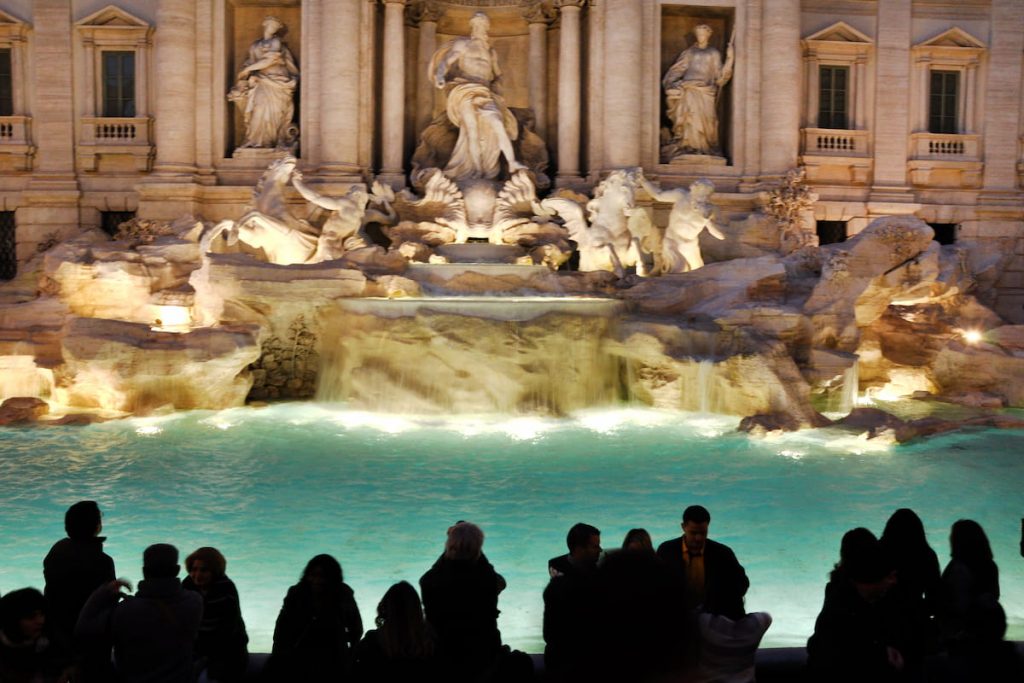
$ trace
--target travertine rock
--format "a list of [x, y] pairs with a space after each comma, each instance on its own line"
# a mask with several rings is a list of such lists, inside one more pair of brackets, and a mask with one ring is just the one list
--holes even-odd
[[0, 406], [0, 425], [14, 424], [34, 421], [49, 412], [49, 406], [47, 402], [35, 397], [14, 397], [5, 399]]

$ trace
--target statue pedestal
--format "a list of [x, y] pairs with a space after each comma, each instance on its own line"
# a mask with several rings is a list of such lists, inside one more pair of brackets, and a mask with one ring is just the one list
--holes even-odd
[[449, 263], [465, 263], [514, 264], [518, 259], [526, 254], [525, 250], [516, 245], [496, 244], [474, 242], [472, 243], [450, 244], [437, 247], [435, 251], [446, 258]]
[[723, 166], [727, 165], [727, 161], [724, 157], [712, 155], [698, 154], [680, 154], [671, 158], [668, 163], [673, 166], [691, 165], [712, 166]]

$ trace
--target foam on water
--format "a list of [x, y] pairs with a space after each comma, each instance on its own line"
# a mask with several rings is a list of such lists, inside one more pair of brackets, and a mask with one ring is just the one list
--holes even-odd
[[340, 558], [367, 624], [387, 586], [401, 578], [415, 583], [441, 551], [445, 528], [457, 519], [473, 519], [487, 532], [486, 553], [510, 585], [500, 599], [502, 634], [514, 648], [541, 651], [542, 592], [547, 580], [546, 559], [564, 551], [565, 530], [579, 520], [601, 527], [605, 547], [615, 548], [630, 527], [646, 527], [657, 542], [678, 535], [681, 508], [695, 502], [712, 511], [711, 536], [732, 546], [752, 579], [746, 607], [771, 612], [776, 619], [764, 642], [767, 646], [802, 645], [811, 631], [843, 531], [862, 524], [878, 532], [895, 507], [912, 507], [922, 516], [939, 558], [947, 558], [948, 527], [961, 516], [976, 519], [986, 528], [995, 550], [1012, 637], [1024, 638], [1024, 561], [1018, 556], [1020, 493], [1024, 486], [1017, 433], [988, 430], [954, 434], [895, 448], [832, 430], [814, 430], [757, 441], [735, 432], [735, 418], [637, 409], [588, 411], [567, 419], [537, 418], [381, 416], [327, 405], [293, 404], [122, 420], [82, 428], [0, 429], [0, 495], [5, 502], [0, 518], [0, 592], [42, 583], [41, 559], [62, 534], [63, 510], [77, 499], [97, 499], [105, 513], [104, 533], [120, 574], [138, 580], [142, 548], [158, 540], [174, 543], [185, 553], [203, 544], [219, 547], [228, 559], [228, 572], [238, 585], [254, 651], [269, 651], [274, 620], [285, 593], [312, 555], [326, 551]]

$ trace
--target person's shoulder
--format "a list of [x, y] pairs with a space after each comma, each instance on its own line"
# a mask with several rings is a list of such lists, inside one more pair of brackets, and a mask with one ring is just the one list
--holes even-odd
[[682, 545], [682, 537], [677, 537], [665, 541], [660, 544], [657, 549], [657, 554], [660, 555], [665, 552], [677, 549]]
[[735, 554], [731, 547], [723, 543], [715, 541], [711, 539], [706, 539], [706, 548], [705, 553], [718, 553], [723, 555], [727, 555], [735, 557]]

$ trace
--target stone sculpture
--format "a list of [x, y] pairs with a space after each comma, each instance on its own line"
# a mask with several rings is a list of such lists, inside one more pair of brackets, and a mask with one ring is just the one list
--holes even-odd
[[667, 115], [671, 122], [671, 141], [662, 149], [666, 162], [682, 155], [698, 155], [721, 156], [717, 107], [721, 89], [731, 79], [735, 55], [733, 44], [735, 33], [729, 42], [724, 63], [719, 50], [708, 44], [713, 31], [707, 24], [700, 24], [694, 30], [696, 43], [682, 51], [674, 63], [664, 75], [662, 82], [666, 95]]
[[512, 142], [519, 137], [519, 124], [501, 96], [500, 78], [501, 74], [496, 52], [489, 42], [488, 30], [490, 23], [486, 14], [478, 11], [470, 20], [470, 36], [457, 38], [441, 47], [432, 57], [428, 75], [439, 89], [445, 90], [447, 99], [446, 110], [447, 117], [458, 129], [458, 138], [444, 171], [451, 179], [496, 178], [501, 170], [499, 157], [504, 156], [510, 174], [525, 166], [516, 159]]
[[281, 21], [272, 16], [268, 16], [262, 21], [263, 37], [253, 42], [249, 49], [248, 55], [237, 77], [237, 81], [228, 94], [229, 101], [233, 102], [242, 110], [245, 129], [245, 138], [241, 148], [293, 149], [296, 143], [298, 130], [292, 121], [294, 113], [294, 97], [300, 73], [290, 51], [279, 35], [284, 27]]
[[813, 222], [813, 205], [818, 199], [818, 194], [812, 191], [806, 180], [806, 169], [801, 166], [789, 170], [778, 186], [769, 192], [765, 213], [775, 219], [780, 231], [779, 240], [782, 253], [788, 254], [805, 247], [819, 245]]
[[722, 241], [725, 237], [714, 224], [714, 208], [710, 201], [715, 187], [710, 180], [700, 179], [691, 184], [688, 192], [681, 188], [662, 190], [641, 175], [640, 184], [656, 201], [673, 203], [662, 241], [662, 273], [682, 273], [698, 269], [704, 265], [698, 239], [701, 232], [706, 230], [714, 237]]
[[590, 223], [587, 250], [591, 251], [584, 260], [584, 247], [580, 249], [582, 271], [585, 260], [589, 266], [586, 270], [610, 270], [620, 278], [625, 275], [625, 268], [637, 264], [640, 260], [637, 244], [629, 230], [629, 222], [635, 208], [635, 192], [641, 173], [640, 169], [613, 171], [595, 190], [594, 197], [586, 206]]

